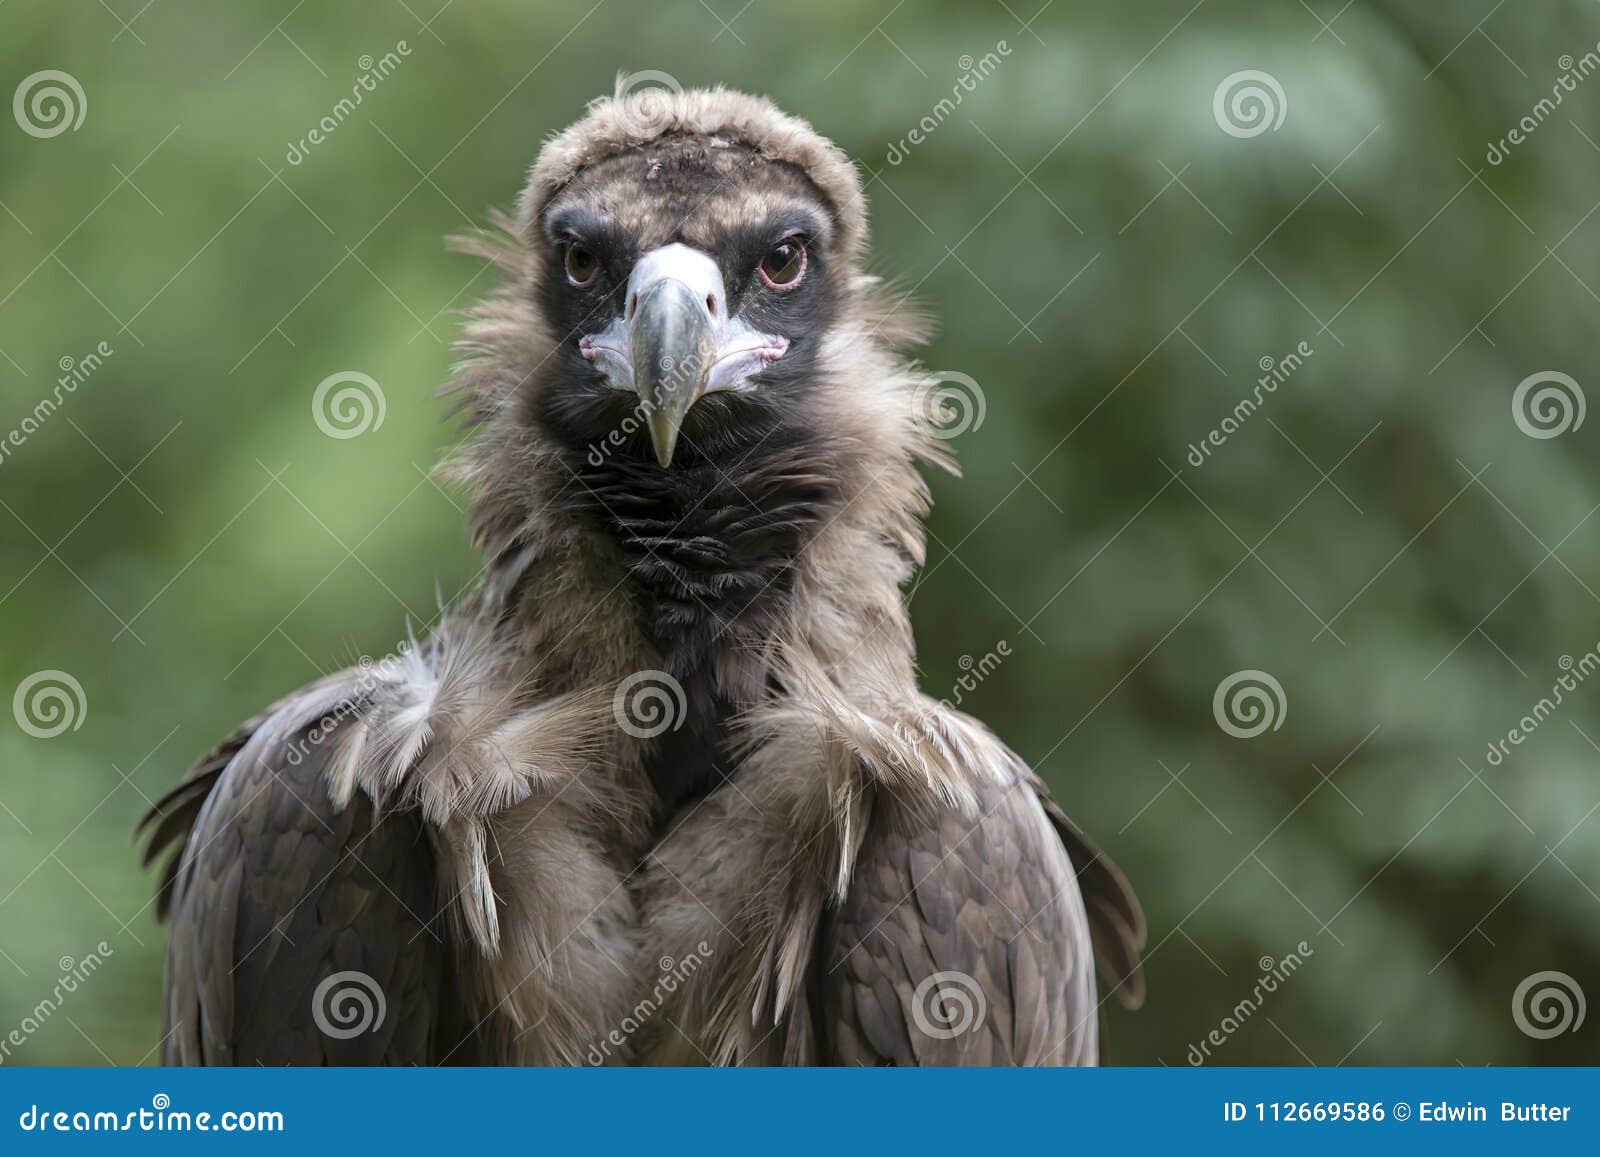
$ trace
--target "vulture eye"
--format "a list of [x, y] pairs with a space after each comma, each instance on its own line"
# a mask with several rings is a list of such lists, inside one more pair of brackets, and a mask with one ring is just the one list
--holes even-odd
[[765, 255], [758, 267], [758, 274], [765, 285], [775, 290], [784, 291], [794, 288], [802, 280], [807, 266], [806, 249], [803, 242], [796, 237], [780, 242]]
[[599, 259], [593, 252], [580, 244], [574, 243], [565, 246], [564, 259], [565, 271], [570, 284], [577, 288], [586, 288], [594, 284], [598, 277], [600, 269]]

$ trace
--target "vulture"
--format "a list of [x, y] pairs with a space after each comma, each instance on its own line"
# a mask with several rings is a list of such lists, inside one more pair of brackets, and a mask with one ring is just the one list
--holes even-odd
[[766, 99], [727, 90], [617, 91], [543, 145], [515, 208], [457, 244], [499, 268], [501, 285], [469, 311], [450, 383], [466, 435], [442, 468], [471, 494], [469, 526], [483, 569], [426, 634], [287, 695], [223, 739], [143, 820], [146, 865], [167, 853], [156, 910], [171, 923], [164, 975], [163, 1058], [167, 1064], [782, 1065], [1091, 1065], [1099, 1062], [1100, 982], [1130, 1008], [1140, 1002], [1144, 918], [1126, 879], [1068, 818], [1033, 770], [978, 721], [919, 690], [905, 589], [924, 559], [925, 465], [953, 469], [930, 376], [909, 357], [928, 327], [866, 264], [863, 186], [844, 151]]

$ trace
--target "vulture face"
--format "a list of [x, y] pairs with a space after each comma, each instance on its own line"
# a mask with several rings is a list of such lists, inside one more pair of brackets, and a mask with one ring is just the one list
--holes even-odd
[[830, 204], [800, 168], [715, 137], [680, 135], [655, 140], [587, 167], [550, 202], [536, 224], [543, 250], [536, 302], [551, 333], [561, 338], [539, 400], [546, 423], [574, 449], [603, 442], [621, 428], [635, 432], [617, 451], [667, 467], [720, 466], [786, 429], [796, 437], [806, 429], [809, 386], [816, 374], [818, 344], [833, 318], [842, 287], [830, 243], [834, 232]]

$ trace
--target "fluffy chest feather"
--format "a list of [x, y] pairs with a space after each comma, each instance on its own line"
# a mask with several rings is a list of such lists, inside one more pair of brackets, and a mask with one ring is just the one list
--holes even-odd
[[661, 660], [662, 668], [683, 687], [686, 718], [652, 744], [646, 766], [661, 798], [663, 815], [728, 776], [725, 719], [757, 698], [768, 676], [758, 650], [778, 627], [793, 594], [795, 562], [838, 504], [838, 484], [816, 467], [815, 455], [801, 447], [760, 447], [730, 471], [714, 463], [685, 464], [666, 469], [625, 457], [585, 466], [575, 487], [584, 514], [619, 547], [638, 626]]

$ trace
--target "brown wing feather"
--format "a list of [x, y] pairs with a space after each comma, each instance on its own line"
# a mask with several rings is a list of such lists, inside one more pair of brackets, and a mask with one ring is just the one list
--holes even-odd
[[1089, 919], [1096, 960], [1103, 982], [1108, 982], [1121, 1004], [1130, 1009], [1142, 1006], [1145, 989], [1140, 957], [1148, 935], [1144, 914], [1133, 889], [1123, 872], [1079, 829], [1041, 786], [1040, 791], [1042, 802], [1073, 863]]
[[[449, 988], [452, 955], [438, 914], [433, 851], [416, 814], [402, 811], [377, 818], [363, 796], [339, 812], [328, 802], [324, 776], [335, 737], [308, 744], [305, 733], [265, 714], [247, 724], [201, 761], [180, 786], [157, 803], [140, 827], [151, 832], [146, 863], [174, 842], [181, 848], [164, 872], [161, 886], [172, 921], [167, 963], [163, 1059], [166, 1064], [416, 1064], [437, 1062], [457, 1042], [444, 1040], [454, 1011], [440, 1006]], [[382, 996], [383, 1021], [349, 1038], [324, 1032], [314, 1018], [314, 995], [322, 981], [340, 972], [361, 972]]]
[[1097, 1009], [1087, 915], [1069, 856], [1047, 816], [1033, 782], [1020, 776], [1008, 787], [981, 785], [979, 819], [948, 810], [931, 820], [881, 796], [860, 853], [849, 896], [824, 931], [818, 1004], [823, 1061], [838, 1064], [950, 1065], [1095, 1064], [1097, 1059]]

